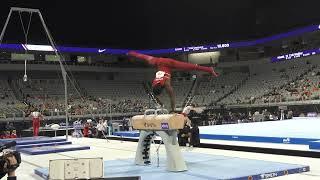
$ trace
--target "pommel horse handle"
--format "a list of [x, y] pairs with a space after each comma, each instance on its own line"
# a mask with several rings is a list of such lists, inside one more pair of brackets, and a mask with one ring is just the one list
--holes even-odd
[[166, 109], [147, 109], [147, 111], [146, 109], [144, 114], [145, 116], [148, 115], [153, 115], [151, 114], [156, 115], [165, 114], [169, 114], [169, 111]]
[[144, 116], [151, 115], [155, 115], [156, 114], [156, 110], [154, 109], [147, 109], [146, 111], [145, 109]]

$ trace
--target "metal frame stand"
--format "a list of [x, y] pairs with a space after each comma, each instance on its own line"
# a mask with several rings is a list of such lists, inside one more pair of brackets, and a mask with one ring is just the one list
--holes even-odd
[[108, 138], [107, 139], [107, 134], [106, 136], [103, 130], [102, 133], [104, 137], [107, 141], [108, 142], [110, 142]]
[[26, 12], [38, 14], [44, 29], [52, 47], [53, 48], [56, 55], [57, 56], [59, 57], [59, 61], [62, 75], [64, 83], [65, 98], [65, 102], [66, 124], [66, 138], [68, 141], [68, 125], [69, 127], [68, 118], [68, 104], [67, 85], [67, 73], [64, 66], [63, 67], [62, 61], [64, 61], [64, 57], [61, 55], [59, 53], [56, 47], [53, 39], [40, 11], [39, 9], [23, 8], [15, 7], [11, 7], [10, 11], [7, 18], [3, 29], [2, 30], [0, 37], [0, 46], [2, 43], [2, 41], [9, 22], [11, 16], [13, 12]]

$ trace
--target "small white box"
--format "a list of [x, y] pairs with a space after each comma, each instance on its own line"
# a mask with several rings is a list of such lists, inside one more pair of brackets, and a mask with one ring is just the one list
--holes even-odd
[[58, 180], [77, 179], [84, 179], [97, 178], [101, 178], [104, 176], [103, 159], [101, 158], [81, 158], [77, 159], [64, 159], [50, 160], [49, 165], [49, 179], [52, 180]]

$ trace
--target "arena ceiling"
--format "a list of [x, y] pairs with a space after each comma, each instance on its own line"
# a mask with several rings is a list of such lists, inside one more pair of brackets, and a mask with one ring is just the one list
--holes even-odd
[[[91, 47], [132, 48], [139, 49], [162, 48], [205, 44], [210, 43], [253, 39], [275, 34], [308, 25], [320, 23], [319, 9], [320, 1], [316, 0], [301, 1], [295, 0], [226, 0], [221, 1], [213, 0], [137, 0], [110, 0], [106, 1], [92, 0], [88, 1], [70, 0], [66, 1], [42, 0], [14, 1], [1, 0], [0, 13], [0, 27], [2, 28], [11, 6], [22, 7], [39, 8], [43, 14], [51, 32], [58, 44]], [[9, 25], [4, 42], [9, 43], [24, 42], [23, 33], [18, 15], [16, 13]], [[44, 32], [41, 28], [38, 18], [33, 17], [30, 30], [29, 43], [47, 43]], [[23, 20], [27, 22], [28, 18], [26, 14]]]

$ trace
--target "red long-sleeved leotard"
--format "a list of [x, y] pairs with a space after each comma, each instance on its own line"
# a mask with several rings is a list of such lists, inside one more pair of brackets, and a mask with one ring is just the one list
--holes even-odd
[[212, 67], [198, 66], [200, 65], [189, 63], [183, 62], [168, 58], [155, 57], [131, 51], [128, 54], [128, 55], [147, 61], [149, 64], [157, 67], [158, 71], [156, 74], [156, 78], [153, 81], [152, 85], [154, 86], [160, 83], [160, 85], [164, 85], [165, 80], [170, 79], [171, 77], [171, 73], [172, 69], [186, 70], [191, 71], [195, 70], [198, 71], [202, 71], [207, 72], [215, 76], [218, 76], [215, 72]]

